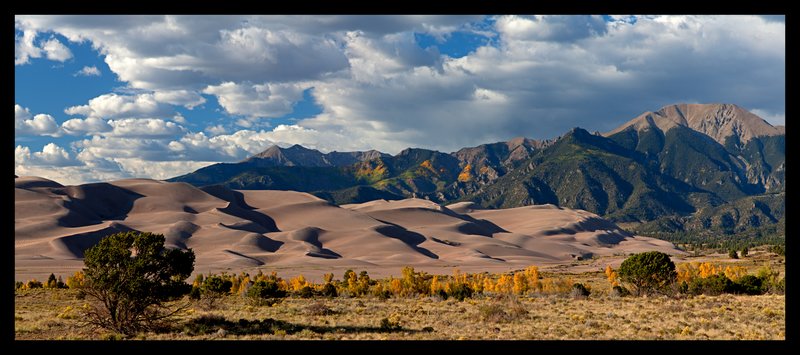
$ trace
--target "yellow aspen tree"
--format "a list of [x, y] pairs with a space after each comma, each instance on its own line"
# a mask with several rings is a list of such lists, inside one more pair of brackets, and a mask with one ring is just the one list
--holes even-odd
[[307, 286], [308, 283], [304, 276], [304, 275], [301, 274], [296, 277], [290, 280], [291, 286], [293, 291], [298, 291], [304, 287]]
[[504, 274], [500, 276], [495, 287], [496, 292], [507, 294], [510, 294], [513, 290], [512, 291], [513, 285], [513, 279], [511, 275]]
[[483, 291], [486, 292], [494, 292], [495, 290], [495, 284], [492, 278], [490, 277], [485, 277], [483, 280]]
[[727, 266], [725, 269], [724, 273], [726, 277], [733, 281], [736, 281], [743, 276], [747, 274], [747, 269], [741, 266]]
[[240, 283], [240, 285], [237, 291], [239, 295], [243, 296], [245, 295], [251, 281], [249, 277], [250, 276], [244, 276]]
[[528, 286], [529, 290], [538, 291], [542, 288], [539, 279], [540, 275], [537, 266], [530, 266], [525, 269], [525, 275], [528, 282]]
[[610, 265], [607, 265], [605, 272], [607, 279], [611, 285], [612, 288], [618, 286], [619, 286], [618, 275], [613, 269]]
[[230, 279], [231, 283], [231, 286], [229, 292], [231, 294], [236, 294], [239, 290], [240, 285], [241, 281], [240, 278], [235, 275], [231, 275]]
[[74, 272], [73, 276], [67, 278], [67, 279], [66, 283], [69, 288], [77, 288], [81, 287], [85, 285], [85, 274], [81, 270]]
[[279, 289], [283, 291], [291, 291], [291, 287], [287, 281], [282, 279], [279, 279], [277, 282]]
[[348, 286], [348, 290], [351, 294], [355, 295], [358, 294], [358, 278], [354, 271], [351, 273], [347, 274], [348, 278], [347, 280]]
[[331, 283], [333, 279], [334, 275], [333, 273], [327, 273], [323, 275], [323, 279], [325, 282], [326, 283]]
[[516, 272], [513, 277], [513, 292], [516, 294], [521, 295], [528, 291], [528, 283], [524, 273], [520, 272]]
[[484, 277], [486, 277], [482, 274], [475, 274], [477, 275], [472, 275], [471, 282], [471, 287], [474, 291], [478, 293], [483, 293]]
[[396, 296], [399, 296], [403, 294], [403, 288], [402, 281], [399, 279], [392, 278], [390, 282], [390, 289], [392, 293]]
[[430, 291], [430, 295], [434, 295], [438, 294], [438, 292], [441, 286], [440, 286], [437, 275], [434, 275], [431, 281]]

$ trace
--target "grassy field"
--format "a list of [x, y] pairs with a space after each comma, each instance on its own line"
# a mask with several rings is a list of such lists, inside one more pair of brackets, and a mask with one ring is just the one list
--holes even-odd
[[[593, 290], [589, 298], [577, 299], [566, 294], [527, 296], [480, 296], [462, 301], [429, 297], [376, 299], [372, 297], [352, 298], [343, 297], [310, 299], [288, 298], [273, 306], [252, 306], [244, 297], [228, 296], [220, 299], [212, 309], [194, 303], [163, 331], [137, 334], [133, 339], [160, 340], [196, 340], [219, 339], [233, 340], [316, 339], [330, 340], [339, 339], [451, 340], [464, 339], [606, 339], [677, 340], [704, 339], [785, 340], [785, 295], [767, 295], [754, 296], [724, 294], [719, 296], [643, 297], [617, 297], [610, 295], [601, 272], [568, 275], [572, 279], [589, 285]], [[121, 339], [119, 335], [102, 330], [89, 328], [81, 323], [81, 309], [87, 301], [77, 299], [77, 291], [68, 289], [34, 289], [15, 291], [15, 336], [17, 340], [40, 339]]]

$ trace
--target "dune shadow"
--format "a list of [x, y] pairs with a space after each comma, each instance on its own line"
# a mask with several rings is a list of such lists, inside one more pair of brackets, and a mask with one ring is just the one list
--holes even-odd
[[108, 183], [92, 183], [78, 186], [70, 186], [52, 189], [51, 192], [55, 194], [69, 197], [64, 203], [64, 207], [69, 211], [66, 215], [58, 219], [57, 224], [64, 227], [75, 227], [101, 223], [106, 220], [125, 220], [134, 205], [134, 201], [145, 196]]
[[230, 203], [224, 208], [218, 208], [219, 211], [230, 215], [251, 221], [263, 227], [264, 231], [247, 230], [257, 233], [272, 232], [280, 232], [273, 218], [256, 211], [256, 208], [247, 204], [242, 193], [220, 185], [211, 185], [199, 188], [210, 195]]
[[307, 227], [299, 230], [295, 231], [290, 234], [290, 239], [304, 243], [310, 246], [305, 255], [308, 256], [329, 259], [334, 259], [341, 258], [341, 255], [329, 249], [325, 248], [319, 240], [319, 234], [325, 230], [314, 227]]
[[244, 259], [245, 260], [250, 262], [258, 266], [260, 266], [266, 264], [262, 261], [238, 252], [227, 249], [225, 249], [222, 251]]
[[424, 235], [411, 231], [399, 225], [381, 220], [377, 220], [388, 225], [384, 226], [380, 226], [374, 229], [377, 232], [388, 237], [400, 240], [416, 251], [432, 259], [439, 259], [438, 255], [425, 248], [418, 246], [427, 239]]
[[268, 237], [258, 233], [249, 233], [241, 239], [235, 244], [238, 246], [251, 246], [265, 251], [272, 252], [276, 252], [285, 242], [274, 240]]

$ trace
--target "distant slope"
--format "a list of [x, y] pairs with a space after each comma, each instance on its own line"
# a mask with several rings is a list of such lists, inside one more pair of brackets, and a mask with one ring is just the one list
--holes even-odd
[[[441, 203], [472, 201], [484, 207], [507, 208], [541, 204], [549, 204], [586, 210], [619, 222], [642, 223], [642, 228], [657, 225], [683, 231], [701, 230], [700, 224], [689, 222], [691, 216], [712, 209], [722, 211], [755, 196], [779, 194], [785, 190], [785, 129], [781, 126], [775, 127], [739, 106], [728, 104], [678, 104], [664, 107], [654, 112], [646, 112], [605, 134], [592, 134], [580, 128], [573, 129], [557, 139], [538, 141], [520, 137], [508, 141], [463, 148], [450, 154], [411, 147], [394, 156], [375, 151], [325, 154], [298, 146], [287, 148], [272, 147], [242, 162], [233, 164], [217, 164], [168, 180], [186, 182], [196, 186], [219, 185], [237, 189], [283, 189], [309, 192], [336, 204], [359, 203], [374, 199], [422, 198]], [[743, 225], [762, 228], [778, 223], [769, 218], [736, 222], [739, 231]]]

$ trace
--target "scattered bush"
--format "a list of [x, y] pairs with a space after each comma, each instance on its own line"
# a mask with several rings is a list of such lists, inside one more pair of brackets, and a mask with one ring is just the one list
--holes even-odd
[[768, 251], [776, 254], [780, 256], [785, 256], [785, 249], [783, 246], [779, 245], [771, 245], [768, 249]]
[[590, 294], [590, 292], [583, 284], [579, 283], [575, 283], [574, 285], [573, 283], [572, 289], [570, 293], [570, 296], [576, 299], [583, 299], [587, 298]]
[[619, 285], [617, 285], [612, 287], [611, 293], [610, 293], [612, 297], [624, 297], [630, 295], [630, 292], [625, 288]]
[[401, 330], [402, 328], [399, 315], [393, 314], [386, 318], [382, 318], [379, 325], [380, 329], [384, 331], [394, 331]]
[[738, 259], [738, 255], [736, 250], [734, 249], [730, 249], [728, 253], [729, 257], [733, 259]]
[[665, 291], [669, 285], [675, 281], [677, 275], [674, 264], [671, 260], [668, 254], [656, 251], [651, 251], [632, 255], [622, 262], [618, 272], [621, 281], [629, 284], [632, 291], [635, 295], [647, 294]]
[[326, 306], [322, 301], [318, 301], [306, 307], [306, 311], [309, 315], [316, 316], [322, 316], [336, 314], [336, 312], [330, 308]]

